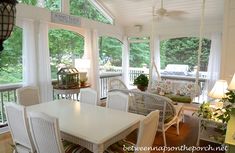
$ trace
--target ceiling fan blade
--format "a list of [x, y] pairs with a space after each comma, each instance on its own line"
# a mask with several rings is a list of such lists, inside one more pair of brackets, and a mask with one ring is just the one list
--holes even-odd
[[189, 14], [187, 12], [178, 10], [175, 10], [171, 11], [167, 11], [166, 16], [174, 17], [179, 16], [183, 16], [181, 15]]

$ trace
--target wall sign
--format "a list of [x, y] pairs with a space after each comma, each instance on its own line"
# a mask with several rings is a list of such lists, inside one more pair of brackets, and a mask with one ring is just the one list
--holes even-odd
[[51, 22], [62, 24], [76, 26], [80, 26], [81, 24], [81, 19], [78, 17], [73, 16], [61, 13], [55, 12], [51, 12]]

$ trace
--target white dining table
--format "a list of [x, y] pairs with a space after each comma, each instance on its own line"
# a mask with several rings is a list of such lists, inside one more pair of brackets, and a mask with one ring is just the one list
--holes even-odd
[[136, 114], [125, 112], [120, 111], [98, 106], [77, 102], [78, 101], [67, 100], [57, 100], [26, 107], [27, 113], [35, 111], [42, 112], [55, 117], [59, 119], [59, 124], [61, 132], [61, 137], [64, 139], [87, 148], [91, 151], [95, 153], [101, 153], [112, 144], [124, 138], [134, 130], [139, 127], [139, 123], [144, 117], [144, 116]]

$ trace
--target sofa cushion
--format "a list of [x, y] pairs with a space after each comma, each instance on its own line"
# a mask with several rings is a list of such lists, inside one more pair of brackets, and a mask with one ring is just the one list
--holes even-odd
[[165, 94], [167, 95], [163, 95], [169, 98], [170, 99], [175, 102], [190, 103], [192, 102], [192, 100], [190, 96], [184, 96], [172, 94]]
[[151, 89], [152, 90], [157, 94], [163, 95], [166, 94], [172, 93], [172, 82], [170, 81], [160, 80], [162, 81], [155, 81], [154, 80], [153, 85]]

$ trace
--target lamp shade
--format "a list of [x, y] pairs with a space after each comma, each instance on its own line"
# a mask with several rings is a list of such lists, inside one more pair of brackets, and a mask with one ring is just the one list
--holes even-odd
[[235, 90], [235, 74], [234, 74], [232, 79], [228, 87], [229, 90]]
[[10, 36], [13, 29], [15, 23], [16, 9], [15, 4], [16, 6], [17, 1], [15, 0], [1, 0], [0, 3], [0, 51], [4, 50], [3, 49], [3, 42]]
[[80, 70], [85, 70], [90, 68], [90, 60], [88, 59], [75, 59], [75, 67]]
[[212, 98], [218, 99], [225, 98], [227, 90], [228, 85], [226, 80], [217, 80], [215, 84], [211, 91], [209, 92], [208, 96]]

